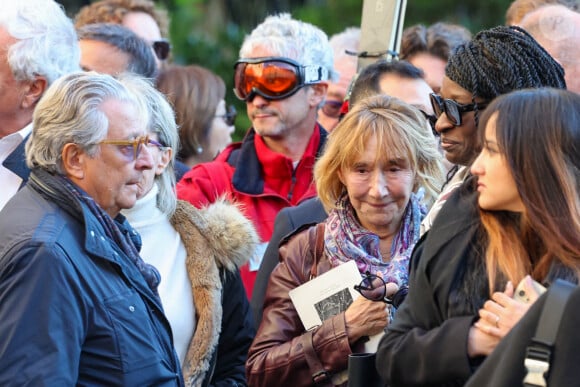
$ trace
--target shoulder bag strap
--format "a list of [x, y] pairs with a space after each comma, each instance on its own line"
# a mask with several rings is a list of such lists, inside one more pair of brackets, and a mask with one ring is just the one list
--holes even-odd
[[316, 278], [317, 274], [317, 267], [320, 260], [324, 252], [324, 241], [325, 223], [320, 223], [316, 225], [316, 242], [314, 254], [314, 261], [312, 265], [310, 275], [310, 279]]
[[527, 372], [523, 382], [525, 387], [546, 387], [552, 352], [565, 307], [569, 297], [576, 286], [568, 282], [558, 279], [552, 284], [548, 290], [547, 297], [543, 306], [538, 325], [531, 341], [526, 350], [525, 365]]

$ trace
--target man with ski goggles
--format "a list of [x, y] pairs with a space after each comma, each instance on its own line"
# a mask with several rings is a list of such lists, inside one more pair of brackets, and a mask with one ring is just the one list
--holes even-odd
[[246, 216], [252, 220], [261, 238], [261, 244], [247, 265], [242, 266], [241, 273], [247, 295], [251, 297], [255, 279], [264, 252], [273, 232], [275, 215], [283, 208], [293, 206], [316, 195], [312, 172], [315, 161], [324, 146], [326, 132], [317, 122], [317, 112], [325, 98], [329, 82], [338, 79], [333, 67], [333, 51], [324, 32], [317, 27], [292, 18], [288, 13], [267, 17], [245, 40], [240, 50], [240, 59], [234, 65], [234, 94], [246, 103], [247, 113], [252, 125], [241, 142], [231, 144], [211, 162], [200, 164], [187, 173], [177, 186], [178, 197], [200, 207], [225, 196], [239, 203]]

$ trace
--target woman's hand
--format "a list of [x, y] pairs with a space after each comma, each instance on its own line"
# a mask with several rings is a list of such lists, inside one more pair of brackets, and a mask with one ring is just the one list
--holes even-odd
[[473, 358], [479, 356], [486, 356], [490, 354], [500, 341], [498, 337], [490, 335], [483, 330], [478, 328], [475, 325], [470, 328], [468, 336], [467, 351], [469, 357]]
[[504, 292], [497, 292], [492, 295], [492, 299], [485, 302], [484, 306], [479, 312], [480, 320], [473, 325], [487, 333], [501, 339], [515, 326], [539, 296], [533, 286], [531, 277], [527, 276], [524, 280], [524, 289], [530, 300], [527, 304], [513, 299], [514, 289], [513, 284], [509, 281]]
[[524, 289], [529, 298], [529, 303], [524, 303], [513, 299], [514, 291], [513, 283], [507, 282], [505, 292], [495, 292], [492, 296], [491, 300], [486, 301], [482, 309], [478, 310], [480, 319], [474, 324], [470, 331], [470, 342], [472, 346], [468, 345], [468, 352], [474, 353], [480, 355], [488, 355], [494, 349], [497, 344], [519, 321], [537, 299], [540, 294], [535, 290], [530, 276], [526, 276], [524, 280]]
[[371, 336], [382, 332], [388, 323], [389, 311], [386, 303], [379, 301], [372, 301], [360, 296], [349, 306], [345, 312], [346, 331], [351, 345], [364, 336]]

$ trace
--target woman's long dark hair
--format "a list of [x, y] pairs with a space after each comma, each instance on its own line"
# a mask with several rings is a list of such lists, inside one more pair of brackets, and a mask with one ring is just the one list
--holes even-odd
[[482, 135], [491, 116], [496, 116], [496, 137], [500, 153], [506, 158], [525, 209], [520, 216], [503, 211], [490, 211], [480, 210], [482, 222], [487, 235], [486, 265], [492, 292], [498, 275], [504, 275], [516, 285], [528, 273], [538, 281], [543, 282], [554, 263], [572, 269], [578, 276], [580, 264], [580, 95], [563, 90], [551, 89], [529, 89], [510, 93], [498, 98], [487, 108], [482, 116], [479, 130]]

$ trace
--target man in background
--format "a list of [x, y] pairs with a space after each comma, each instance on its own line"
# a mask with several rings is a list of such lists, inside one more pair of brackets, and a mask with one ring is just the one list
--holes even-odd
[[76, 32], [71, 21], [65, 14], [62, 6], [51, 0], [30, 0], [22, 1], [0, 0], [0, 86], [0, 187], [0, 210], [8, 201], [27, 181], [30, 171], [24, 161], [24, 145], [30, 134], [33, 111], [44, 92], [54, 80], [65, 74], [79, 69], [79, 51]]
[[357, 71], [357, 65], [358, 57], [347, 52], [357, 53], [359, 49], [360, 39], [361, 33], [359, 28], [349, 27], [342, 32], [332, 35], [329, 40], [334, 52], [334, 68], [339, 74], [339, 79], [335, 82], [328, 82], [328, 89], [324, 103], [318, 112], [318, 122], [329, 132], [338, 124], [342, 106], [346, 98], [349, 87]]
[[109, 23], [120, 24], [131, 30], [147, 42], [155, 54], [158, 68], [161, 67], [170, 56], [171, 47], [168, 37], [169, 18], [167, 12], [160, 8], [156, 7], [154, 2], [150, 0], [99, 0], [81, 8], [75, 18], [75, 27], [78, 28], [88, 24], [101, 23]]
[[271, 237], [276, 214], [283, 208], [293, 206], [316, 195], [313, 179], [313, 165], [325, 141], [326, 132], [317, 122], [317, 112], [327, 93], [328, 82], [336, 79], [333, 67], [333, 53], [325, 33], [314, 25], [293, 19], [288, 13], [267, 17], [243, 42], [235, 69], [235, 92], [238, 98], [246, 102], [247, 112], [252, 125], [242, 142], [231, 144], [220, 153], [214, 161], [195, 165], [177, 185], [178, 197], [200, 207], [215, 201], [223, 195], [238, 203], [248, 218], [252, 220], [260, 236], [261, 244], [248, 264], [240, 269], [248, 297], [251, 297], [256, 274], [266, 246]]
[[129, 29], [117, 24], [107, 23], [97, 23], [83, 26], [77, 29], [81, 54], [80, 64], [82, 69], [86, 71], [94, 71], [113, 75], [117, 75], [127, 71], [152, 80], [157, 77], [157, 66], [154, 55], [146, 42]]
[[580, 14], [563, 5], [544, 5], [526, 14], [520, 22], [520, 26], [530, 33], [551, 56], [558, 61], [565, 71], [565, 78], [567, 89], [576, 93], [580, 93]]

